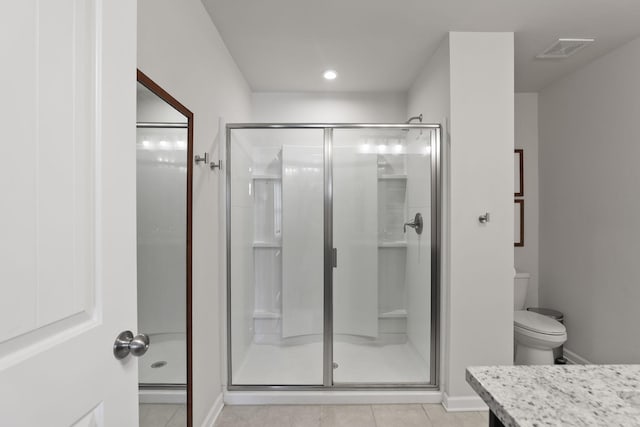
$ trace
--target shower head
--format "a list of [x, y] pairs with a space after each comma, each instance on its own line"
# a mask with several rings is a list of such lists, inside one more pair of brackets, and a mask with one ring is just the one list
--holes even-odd
[[421, 113], [420, 115], [411, 117], [404, 123], [409, 124], [414, 120], [419, 120], [420, 124], [421, 122], [422, 124], [423, 116]]
[[[417, 120], [418, 120], [421, 124], [423, 119], [423, 115], [422, 113], [417, 116], [410, 117], [405, 123], [406, 124], [410, 124], [412, 121]], [[406, 128], [401, 130], [407, 132], [411, 129]], [[422, 135], [422, 130], [420, 130], [420, 135]]]

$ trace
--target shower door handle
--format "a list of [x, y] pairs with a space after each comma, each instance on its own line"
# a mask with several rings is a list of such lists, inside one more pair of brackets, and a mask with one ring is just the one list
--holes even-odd
[[332, 248], [332, 266], [333, 268], [337, 268], [337, 248]]
[[137, 335], [134, 337], [131, 331], [127, 330], [119, 334], [114, 343], [113, 350], [114, 357], [119, 360], [123, 359], [130, 354], [134, 356], [139, 357], [145, 354], [149, 347], [150, 341], [148, 335], [142, 333]]

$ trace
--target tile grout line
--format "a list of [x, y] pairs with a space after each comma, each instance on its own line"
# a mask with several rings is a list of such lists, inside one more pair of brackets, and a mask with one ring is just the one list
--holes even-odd
[[420, 404], [420, 406], [422, 410], [425, 414], [426, 418], [429, 420], [430, 424], [432, 424], [432, 420], [425, 408], [424, 405], [425, 404]]
[[[169, 419], [165, 425], [165, 427], [168, 427], [176, 416], [182, 407], [184, 405], [176, 405], [177, 407], [175, 412], [174, 413]], [[186, 424], [186, 419], [185, 421], [185, 426]]]
[[377, 427], [378, 427], [377, 418], [376, 420], [375, 412], [373, 408], [373, 405], [370, 405], [370, 408], [374, 422], [374, 426]]
[[168, 419], [166, 423], [165, 422], [165, 427], [168, 426], [171, 420], [175, 415], [177, 412], [178, 408], [176, 406], [176, 408], [169, 418]]
[[[436, 420], [432, 419], [430, 415], [425, 406], [426, 404], [420, 404], [421, 407], [427, 418], [431, 427], [433, 424], [435, 421]], [[441, 406], [442, 406], [441, 402], [440, 405]], [[434, 404], [430, 404], [428, 405], [432, 405]]]

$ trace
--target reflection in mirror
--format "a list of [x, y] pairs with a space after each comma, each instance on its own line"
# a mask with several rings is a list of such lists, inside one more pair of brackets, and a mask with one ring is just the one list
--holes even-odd
[[186, 397], [187, 371], [187, 300], [187, 203], [188, 119], [138, 81], [137, 94], [137, 137], [136, 146], [137, 168], [137, 235], [138, 329], [149, 335], [151, 344], [147, 353], [139, 359], [139, 382], [140, 426], [187, 425]]

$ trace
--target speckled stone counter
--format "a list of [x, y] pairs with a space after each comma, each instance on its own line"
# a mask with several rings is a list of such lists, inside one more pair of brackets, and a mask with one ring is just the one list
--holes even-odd
[[547, 365], [537, 366], [469, 367], [466, 374], [467, 381], [487, 404], [491, 410], [490, 425], [513, 427], [573, 426], [588, 426], [627, 427], [640, 426], [640, 365]]

